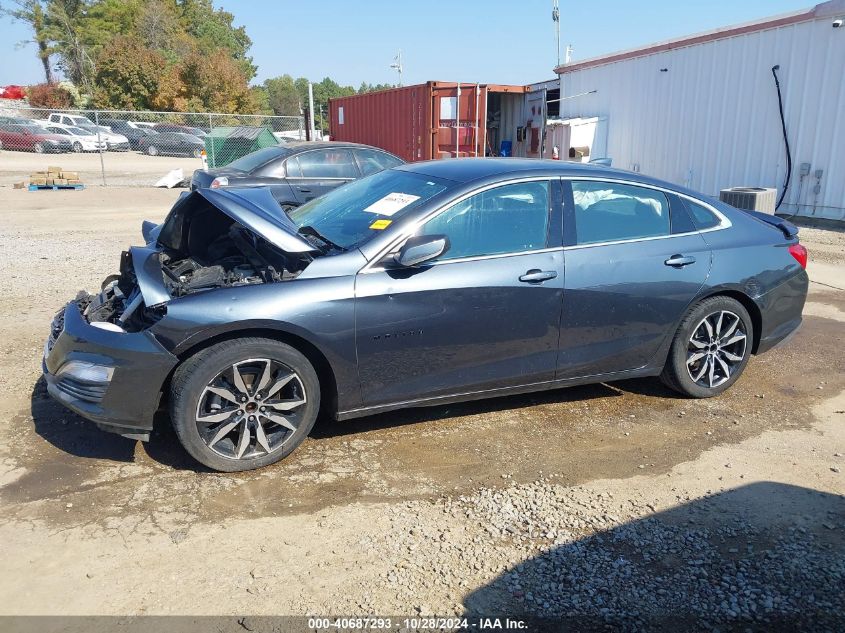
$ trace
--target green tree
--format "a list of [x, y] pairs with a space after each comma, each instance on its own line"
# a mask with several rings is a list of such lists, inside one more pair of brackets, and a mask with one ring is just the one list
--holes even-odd
[[233, 25], [234, 15], [222, 9], [215, 9], [211, 0], [175, 0], [181, 15], [180, 21], [186, 33], [194, 38], [200, 52], [207, 54], [215, 53], [223, 49], [239, 64], [247, 81], [253, 80], [257, 70], [247, 53], [252, 43], [243, 26], [237, 28]]
[[102, 49], [97, 59], [97, 71], [94, 79], [95, 87], [93, 98], [93, 104], [98, 107], [137, 110], [153, 109], [166, 69], [166, 61], [161, 54], [148, 48], [137, 37], [127, 36], [117, 36]]
[[269, 105], [275, 114], [280, 115], [299, 115], [301, 111], [301, 97], [294, 80], [292, 76], [286, 74], [281, 76], [269, 79], [264, 82], [264, 87], [268, 96]]

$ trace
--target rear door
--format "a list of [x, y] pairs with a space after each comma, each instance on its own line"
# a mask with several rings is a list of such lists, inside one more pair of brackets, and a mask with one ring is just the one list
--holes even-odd
[[375, 265], [359, 273], [356, 282], [356, 336], [363, 405], [368, 406], [550, 381], [554, 378], [563, 285], [563, 255], [560, 243], [560, 204], [554, 204], [559, 192], [558, 180], [534, 179], [489, 187], [446, 207], [416, 231], [416, 235], [448, 235], [452, 247], [436, 261], [411, 269], [391, 269]]
[[566, 277], [557, 379], [565, 379], [638, 369], [648, 364], [674, 330], [683, 313], [705, 283], [711, 267], [711, 252], [705, 240], [693, 227], [686, 210], [675, 195], [643, 184], [612, 180], [580, 179], [564, 182], [565, 211], [564, 216]]
[[302, 204], [310, 200], [320, 196], [337, 187], [361, 176], [350, 149], [344, 148], [321, 148], [304, 152], [288, 159], [286, 165], [288, 182], [292, 188], [298, 204]]

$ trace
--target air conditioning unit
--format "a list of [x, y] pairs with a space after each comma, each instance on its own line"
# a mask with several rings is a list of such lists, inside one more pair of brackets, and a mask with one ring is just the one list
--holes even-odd
[[732, 187], [720, 191], [719, 200], [740, 209], [756, 211], [771, 214], [775, 213], [777, 190], [773, 188], [747, 187]]

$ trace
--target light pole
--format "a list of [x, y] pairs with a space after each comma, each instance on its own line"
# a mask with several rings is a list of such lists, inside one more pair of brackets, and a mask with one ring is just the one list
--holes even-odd
[[552, 18], [555, 25], [556, 37], [557, 66], [561, 66], [560, 28], [559, 0], [553, 0], [553, 5]]
[[403, 70], [402, 61], [402, 52], [400, 48], [397, 54], [394, 58], [394, 62], [390, 66], [391, 69], [397, 70], [399, 77], [399, 86], [402, 87], [402, 74]]

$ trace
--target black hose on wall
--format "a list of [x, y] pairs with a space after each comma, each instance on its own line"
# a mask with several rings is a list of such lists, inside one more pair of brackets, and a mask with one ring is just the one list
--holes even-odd
[[775, 208], [776, 212], [779, 209], [785, 197], [790, 183], [792, 168], [792, 159], [788, 136], [786, 127], [780, 83], [776, 71], [780, 69], [779, 65], [774, 65], [771, 70], [777, 91], [780, 117], [787, 158], [787, 168], [785, 180], [781, 194]]

